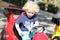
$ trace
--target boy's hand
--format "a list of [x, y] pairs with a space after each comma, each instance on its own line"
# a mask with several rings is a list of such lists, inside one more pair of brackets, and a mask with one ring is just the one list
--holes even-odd
[[29, 29], [29, 32], [35, 27], [33, 26], [32, 25]]
[[21, 35], [24, 33], [21, 31], [18, 32], [20, 36]]

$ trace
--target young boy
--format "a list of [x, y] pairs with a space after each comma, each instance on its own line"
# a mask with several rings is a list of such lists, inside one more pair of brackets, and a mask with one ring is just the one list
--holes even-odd
[[30, 1], [28, 2], [24, 5], [22, 9], [26, 12], [25, 13], [21, 15], [19, 19], [16, 21], [15, 25], [17, 32], [18, 30], [19, 35], [23, 34], [24, 31], [31, 31], [32, 28], [39, 25], [37, 14], [34, 14], [39, 11], [39, 7], [35, 2], [31, 1]]

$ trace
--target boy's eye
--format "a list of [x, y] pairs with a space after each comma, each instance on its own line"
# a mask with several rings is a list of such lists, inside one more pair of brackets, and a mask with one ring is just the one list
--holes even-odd
[[34, 13], [32, 12], [27, 12], [30, 13]]
[[29, 12], [27, 13], [31, 13], [33, 12]]

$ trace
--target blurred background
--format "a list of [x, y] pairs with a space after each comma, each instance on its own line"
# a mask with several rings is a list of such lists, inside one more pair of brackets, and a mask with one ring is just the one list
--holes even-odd
[[21, 11], [22, 13], [22, 10], [21, 9], [25, 3], [29, 1], [33, 1], [37, 3], [39, 5], [40, 9], [40, 11], [38, 12], [39, 22], [40, 20], [40, 25], [42, 25], [46, 27], [47, 27], [47, 29], [51, 32], [46, 32], [49, 33], [54, 33], [55, 28], [54, 30], [55, 26], [55, 25], [56, 24], [52, 23], [51, 19], [52, 21], [52, 17], [59, 17], [60, 19], [60, 0], [0, 0], [0, 33], [5, 26], [6, 26], [7, 22], [7, 16], [9, 12], [13, 11], [15, 15], [14, 14], [15, 17], [19, 15]]

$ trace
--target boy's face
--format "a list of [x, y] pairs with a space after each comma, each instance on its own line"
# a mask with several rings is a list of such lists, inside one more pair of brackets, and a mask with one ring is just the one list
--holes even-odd
[[35, 13], [34, 10], [26, 10], [26, 13], [29, 18], [32, 18], [30, 17], [34, 16]]

